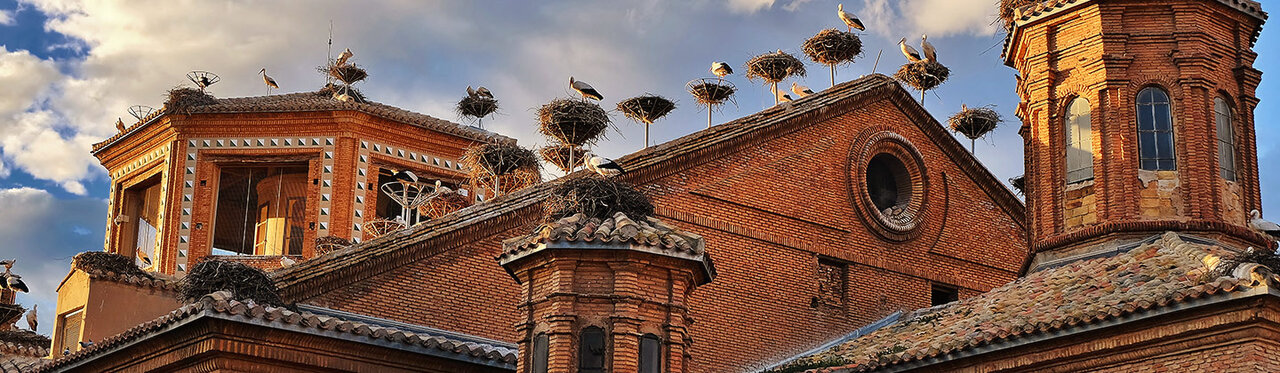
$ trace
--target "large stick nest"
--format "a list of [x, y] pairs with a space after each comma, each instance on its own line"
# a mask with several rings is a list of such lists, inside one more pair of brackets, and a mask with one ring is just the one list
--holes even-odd
[[368, 78], [368, 74], [366, 70], [354, 64], [344, 64], [342, 65], [332, 65], [328, 66], [327, 73], [332, 77], [349, 85], [350, 85]]
[[463, 97], [457, 104], [455, 110], [458, 114], [466, 117], [477, 118], [482, 118], [495, 112], [498, 108], [498, 102], [495, 98], [472, 96], [468, 95]]
[[357, 89], [348, 85], [341, 85], [329, 83], [314, 93], [317, 94], [315, 95], [327, 98], [334, 98], [336, 94], [345, 93], [356, 102], [366, 102], [366, 97]]
[[821, 64], [832, 66], [851, 62], [862, 53], [862, 42], [856, 34], [835, 29], [825, 29], [805, 41], [803, 48], [804, 53], [812, 60]]
[[539, 164], [537, 157], [532, 151], [514, 144], [506, 143], [489, 143], [469, 147], [465, 152], [460, 162], [474, 174], [478, 173], [494, 175], [505, 175], [520, 171], [538, 172]]
[[942, 64], [932, 61], [922, 61], [904, 64], [894, 75], [894, 78], [919, 90], [924, 91], [933, 89], [945, 82], [949, 76], [950, 70]]
[[999, 17], [1004, 23], [1005, 29], [1010, 30], [1013, 25], [1017, 10], [1025, 6], [1041, 2], [1042, 0], [999, 0], [997, 6], [999, 9]]
[[606, 219], [621, 211], [631, 219], [638, 220], [653, 216], [654, 207], [649, 198], [630, 184], [612, 179], [594, 176], [571, 179], [554, 187], [544, 205], [548, 221], [553, 221], [579, 213], [583, 214], [590, 218]]
[[32, 346], [39, 346], [43, 348], [48, 348], [51, 344], [51, 339], [47, 336], [39, 334], [33, 331], [16, 329], [10, 330], [0, 331], [0, 342], [8, 342], [16, 344]]
[[579, 146], [596, 141], [608, 127], [611, 122], [607, 112], [597, 104], [579, 99], [556, 99], [540, 107], [538, 111], [539, 130], [544, 135], [559, 140], [563, 143]]
[[152, 278], [151, 274], [139, 268], [135, 263], [135, 259], [118, 254], [98, 251], [80, 253], [74, 256], [73, 261], [73, 266], [86, 270], [99, 270], [129, 276], [136, 276], [146, 278]]
[[668, 114], [676, 108], [676, 104], [672, 101], [663, 97], [650, 94], [646, 94], [621, 101], [617, 105], [617, 109], [630, 119], [647, 124], [651, 124], [655, 121]]
[[1002, 120], [1001, 116], [993, 109], [989, 107], [970, 108], [966, 107], [948, 119], [948, 123], [953, 131], [963, 134], [968, 138], [972, 140], [982, 137], [994, 130]]
[[734, 93], [736, 93], [736, 87], [731, 83], [721, 79], [702, 78], [691, 81], [687, 84], [688, 91], [696, 100], [698, 104], [710, 107], [721, 105], [728, 101], [732, 102]]
[[372, 219], [366, 219], [361, 225], [367, 239], [374, 239], [399, 230], [406, 228], [406, 225], [400, 222], [394, 220], [379, 218], [374, 218]]
[[463, 195], [457, 191], [452, 190], [447, 193], [442, 193], [435, 196], [419, 207], [419, 212], [424, 215], [432, 219], [435, 219], [466, 207], [470, 206], [472, 200], [468, 197]]
[[335, 236], [325, 236], [315, 238], [315, 247], [316, 255], [323, 255], [333, 251], [342, 249], [352, 245], [352, 242], [343, 238]]
[[762, 54], [752, 58], [746, 64], [747, 71], [746, 77], [752, 80], [759, 78], [769, 83], [777, 83], [791, 76], [806, 76], [806, 71], [803, 62], [786, 52], [778, 51], [776, 52]]
[[1025, 196], [1027, 191], [1026, 188], [1026, 180], [1025, 175], [1020, 175], [1009, 179], [1010, 185], [1016, 189], [1018, 193]]
[[193, 266], [191, 270], [180, 282], [178, 288], [179, 293], [183, 300], [189, 303], [197, 301], [205, 295], [219, 291], [229, 291], [234, 299], [241, 300], [252, 300], [258, 303], [282, 307], [287, 305], [279, 296], [279, 291], [275, 284], [263, 271], [240, 262], [214, 259], [203, 261]]
[[541, 173], [536, 171], [528, 171], [523, 170], [504, 175], [495, 175], [483, 174], [472, 176], [469, 182], [473, 185], [480, 186], [495, 192], [495, 195], [504, 195], [541, 182]]
[[186, 87], [178, 87], [168, 91], [166, 100], [164, 104], [165, 109], [173, 113], [186, 114], [190, 114], [192, 109], [201, 106], [212, 105], [217, 103], [215, 98], [202, 90]]
[[561, 144], [554, 144], [540, 148], [539, 153], [545, 161], [568, 173], [575, 169], [584, 165], [586, 150], [578, 146]]

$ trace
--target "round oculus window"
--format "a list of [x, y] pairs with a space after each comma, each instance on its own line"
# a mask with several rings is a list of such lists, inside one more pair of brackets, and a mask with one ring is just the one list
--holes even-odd
[[927, 181], [923, 160], [913, 145], [901, 135], [887, 131], [880, 131], [864, 137], [863, 145], [854, 149], [850, 174], [855, 208], [866, 225], [881, 236], [894, 241], [903, 241], [916, 237], [915, 228], [921, 223], [926, 200]]

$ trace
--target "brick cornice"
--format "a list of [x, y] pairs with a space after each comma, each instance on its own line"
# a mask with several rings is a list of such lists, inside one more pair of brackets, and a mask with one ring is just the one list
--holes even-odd
[[1051, 250], [1071, 244], [1089, 240], [1111, 234], [1122, 233], [1138, 233], [1149, 232], [1153, 234], [1168, 231], [1201, 232], [1219, 232], [1235, 236], [1245, 241], [1257, 244], [1261, 247], [1268, 247], [1273, 246], [1266, 236], [1242, 226], [1211, 220], [1192, 220], [1184, 221], [1159, 220], [1155, 221], [1126, 221], [1106, 222], [1085, 228], [1081, 228], [1068, 233], [1050, 236], [1032, 245], [1034, 252], [1041, 252]]

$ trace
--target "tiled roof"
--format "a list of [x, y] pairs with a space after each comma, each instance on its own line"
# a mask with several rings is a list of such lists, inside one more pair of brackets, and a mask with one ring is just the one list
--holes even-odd
[[365, 343], [381, 343], [388, 341], [415, 352], [441, 357], [480, 362], [499, 367], [514, 369], [518, 352], [513, 346], [489, 344], [406, 330], [368, 322], [372, 317], [356, 321], [304, 311], [296, 312], [284, 308], [260, 305], [253, 302], [233, 300], [229, 292], [221, 291], [204, 296], [199, 302], [185, 305], [156, 319], [136, 326], [79, 351], [71, 353], [40, 367], [35, 371], [48, 371], [84, 362], [125, 347], [137, 341], [171, 329], [175, 324], [190, 322], [202, 317], [211, 317], [234, 321], [267, 321], [272, 323], [259, 325], [265, 328], [279, 328], [321, 336], [332, 336], [335, 331], [340, 335], [336, 338]]
[[9, 357], [20, 357], [41, 358], [49, 355], [50, 342], [49, 338], [28, 330], [17, 329], [0, 332], [0, 356]]
[[[217, 104], [192, 107], [190, 113], [244, 113], [330, 111], [349, 110], [356, 111], [394, 121], [408, 124], [481, 142], [515, 142], [514, 139], [478, 128], [459, 124], [384, 104], [370, 101], [362, 102], [339, 101], [330, 97], [313, 92], [294, 93], [274, 95], [215, 99]], [[96, 153], [107, 146], [157, 120], [166, 112], [165, 108], [160, 108], [123, 131], [99, 143], [93, 145], [92, 151]]]
[[621, 212], [617, 212], [611, 217], [606, 219], [590, 218], [580, 213], [541, 225], [530, 234], [509, 239], [504, 241], [504, 252], [498, 256], [498, 260], [504, 264], [527, 255], [540, 248], [542, 244], [559, 241], [569, 242], [607, 244], [611, 243], [641, 245], [656, 249], [663, 254], [677, 257], [701, 260], [705, 252], [704, 239], [698, 235], [665, 223], [655, 217], [651, 217], [638, 221], [631, 219]]
[[49, 361], [40, 357], [20, 356], [7, 356], [3, 353], [0, 353], [0, 373], [21, 373], [33, 371], [38, 366], [46, 363]]
[[1017, 343], [1019, 339], [1097, 323], [1144, 311], [1158, 309], [1199, 298], [1269, 285], [1272, 280], [1269, 270], [1252, 263], [1238, 263], [1230, 260], [1236, 253], [1214, 245], [1195, 243], [1190, 239], [1170, 232], [1126, 252], [1110, 257], [1080, 261], [1036, 272], [983, 294], [947, 304], [917, 311], [901, 318], [898, 322], [826, 350], [798, 359], [794, 365], [827, 366], [816, 371], [869, 371], [927, 359], [948, 359], [966, 351], [999, 343]]

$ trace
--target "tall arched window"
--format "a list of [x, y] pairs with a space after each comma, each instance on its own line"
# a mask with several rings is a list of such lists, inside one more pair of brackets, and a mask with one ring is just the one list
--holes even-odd
[[1168, 95], [1164, 90], [1154, 87], [1149, 87], [1140, 91], [1137, 102], [1137, 119], [1140, 168], [1144, 170], [1176, 170], [1176, 164], [1170, 100]]
[[533, 343], [530, 373], [548, 373], [549, 349], [549, 336], [545, 333], [540, 333], [534, 337]]
[[638, 373], [662, 373], [662, 352], [661, 341], [655, 334], [645, 334], [640, 338], [639, 363]]
[[1214, 99], [1214, 110], [1216, 122], [1217, 134], [1218, 160], [1221, 177], [1226, 180], [1231, 181], [1236, 181], [1236, 171], [1234, 141], [1234, 134], [1232, 122], [1232, 111], [1230, 107], [1223, 98], [1219, 97]]
[[1080, 97], [1072, 101], [1068, 108], [1064, 125], [1065, 129], [1066, 151], [1066, 180], [1068, 184], [1089, 180], [1094, 177], [1093, 168], [1093, 155], [1090, 105], [1087, 99]]
[[598, 327], [592, 326], [582, 330], [579, 336], [579, 363], [578, 365], [580, 373], [602, 373], [604, 370], [606, 351], [604, 330]]

